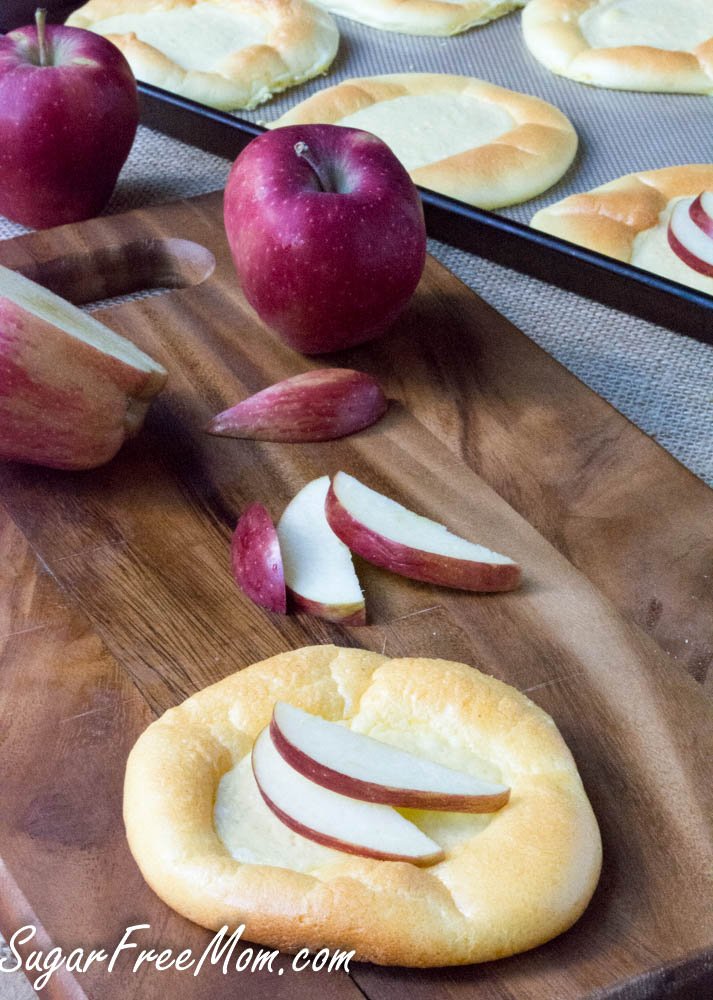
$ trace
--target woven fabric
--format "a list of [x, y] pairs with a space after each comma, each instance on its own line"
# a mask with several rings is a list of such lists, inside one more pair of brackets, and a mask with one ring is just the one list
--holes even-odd
[[[447, 267], [566, 367], [644, 430], [709, 485], [713, 483], [713, 348], [696, 341], [591, 302], [488, 261], [431, 241], [429, 249]], [[141, 127], [107, 212], [117, 212], [199, 194], [224, 187], [230, 163]], [[0, 218], [0, 238], [12, 237], [26, 230]]]

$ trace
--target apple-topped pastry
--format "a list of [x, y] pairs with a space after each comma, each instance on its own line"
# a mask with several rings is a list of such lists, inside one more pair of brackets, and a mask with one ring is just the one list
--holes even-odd
[[668, 225], [667, 235], [669, 245], [675, 254], [689, 267], [701, 274], [713, 277], [713, 191], [704, 191], [694, 198], [683, 198], [677, 202], [671, 213]]
[[246, 668], [197, 693], [162, 716], [142, 734], [128, 758], [124, 794], [124, 816], [130, 848], [146, 880], [164, 901], [188, 918], [212, 929], [245, 925], [245, 939], [279, 949], [347, 949], [357, 960], [416, 966], [463, 964], [494, 959], [536, 946], [568, 928], [584, 910], [596, 886], [602, 861], [598, 826], [570, 752], [551, 718], [517, 690], [465, 664], [421, 658], [392, 659], [366, 650], [323, 645], [286, 652]]
[[280, 701], [274, 707], [271, 723], [258, 736], [251, 752], [254, 778], [267, 805], [287, 827], [314, 841], [351, 853], [386, 860], [400, 860], [426, 866], [444, 859], [442, 848], [399, 814], [394, 807], [484, 814], [505, 806], [510, 796], [509, 788], [433, 762]]

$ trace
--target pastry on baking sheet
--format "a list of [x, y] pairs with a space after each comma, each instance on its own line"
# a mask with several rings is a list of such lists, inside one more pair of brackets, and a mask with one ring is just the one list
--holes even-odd
[[445, 36], [457, 34], [473, 27], [482, 25], [522, 6], [528, 0], [453, 0], [319, 0], [331, 12], [362, 23], [374, 28], [401, 33], [416, 35]]
[[[702, 192], [713, 192], [713, 163], [676, 166], [629, 174], [589, 191], [573, 195], [538, 211], [531, 221], [533, 227], [713, 295], [713, 274], [706, 274], [687, 263], [672, 249], [668, 237], [669, 222], [676, 204], [683, 201], [689, 206]], [[708, 238], [711, 268], [713, 272], [713, 239]], [[706, 241], [704, 237], [702, 255], [706, 256]]]
[[553, 72], [584, 83], [609, 88], [660, 92], [713, 93], [713, 2], [709, 0], [531, 0], [523, 12], [522, 23], [525, 43], [535, 57]]
[[[323, 645], [286, 652], [249, 667], [201, 691], [154, 722], [137, 741], [127, 762], [123, 814], [130, 848], [147, 882], [164, 901], [183, 915], [210, 929], [245, 924], [245, 939], [289, 951], [301, 948], [356, 950], [356, 958], [384, 964], [435, 966], [490, 960], [536, 946], [568, 928], [584, 910], [596, 886], [602, 861], [598, 827], [571, 754], [550, 717], [514, 688], [463, 664], [430, 659], [392, 659], [364, 650]], [[427, 868], [403, 861], [378, 860], [323, 846], [294, 832], [268, 808], [256, 784], [251, 763], [252, 744], [268, 724], [277, 700], [446, 766], [510, 788], [508, 804], [486, 815], [407, 809], [401, 813], [442, 849], [443, 859]]]
[[555, 107], [538, 98], [524, 95], [475, 78], [443, 74], [409, 73], [350, 79], [321, 91], [290, 110], [269, 127], [317, 122], [356, 127], [376, 134], [389, 145], [407, 169], [415, 183], [482, 208], [496, 208], [521, 202], [540, 194], [559, 179], [571, 163], [577, 148], [577, 134], [568, 119]]
[[327, 71], [337, 51], [339, 38], [335, 22], [325, 10], [306, 0], [91, 0], [69, 17], [65, 23], [107, 36], [125, 55], [137, 79], [219, 109], [252, 109], [284, 89]]

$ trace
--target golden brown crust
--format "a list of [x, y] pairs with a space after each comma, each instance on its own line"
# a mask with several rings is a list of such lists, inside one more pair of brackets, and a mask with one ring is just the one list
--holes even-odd
[[[229, 54], [214, 66], [207, 66], [205, 70], [185, 69], [157, 47], [139, 39], [135, 32], [106, 35], [122, 51], [138, 79], [219, 109], [251, 109], [267, 100], [274, 94], [326, 71], [336, 54], [339, 36], [335, 23], [327, 12], [308, 0], [211, 0], [212, 5], [239, 18], [249, 17], [264, 22], [266, 33], [264, 44], [253, 44]], [[183, 11], [200, 5], [203, 0], [90, 0], [65, 21], [69, 25], [92, 30], [103, 21], [123, 14]]]
[[[525, 44], [535, 57], [554, 73], [585, 83], [608, 88], [660, 92], [713, 93], [713, 38], [706, 40], [690, 52], [667, 50], [644, 45], [627, 45], [605, 48], [590, 48], [579, 24], [580, 16], [598, 4], [601, 0], [530, 0], [523, 12], [522, 23]], [[685, 18], [685, 8], [680, 15]]]
[[377, 103], [401, 97], [441, 94], [472, 98], [499, 106], [513, 118], [514, 126], [495, 140], [409, 171], [415, 183], [482, 208], [492, 209], [521, 202], [536, 196], [556, 182], [571, 164], [577, 148], [577, 135], [569, 120], [556, 108], [541, 99], [515, 92], [475, 78], [444, 74], [407, 73], [351, 79], [321, 91], [299, 104], [270, 125], [274, 127], [312, 122], [337, 123], [348, 116]]
[[484, 24], [522, 6], [527, 0], [464, 0], [458, 3], [447, 0], [325, 0], [325, 4], [331, 12], [379, 29], [415, 35], [446, 36], [460, 33], [472, 27]]
[[705, 190], [713, 190], [713, 164], [689, 164], [629, 174], [586, 192], [572, 195], [537, 212], [529, 224], [535, 228], [626, 262], [631, 262], [635, 238], [642, 232], [656, 226], [660, 215], [672, 199], [684, 196], [695, 196]]
[[[124, 815], [129, 845], [148, 883], [171, 907], [208, 928], [246, 923], [245, 938], [284, 950], [329, 948], [356, 949], [358, 958], [379, 963], [424, 966], [485, 961], [535, 946], [568, 928], [585, 908], [598, 880], [602, 850], [597, 825], [570, 753], [550, 718], [516, 690], [463, 664], [422, 659], [391, 659], [362, 650], [320, 645], [282, 654], [246, 669], [197, 694], [150, 726], [132, 749], [126, 771]], [[510, 803], [488, 821], [482, 830], [446, 851], [446, 860], [426, 870], [404, 863], [377, 861], [339, 853], [307, 874], [273, 865], [240, 863], [227, 852], [214, 827], [213, 809], [219, 779], [249, 752], [256, 734], [268, 723], [274, 702], [281, 699], [331, 720], [359, 718], [361, 725], [422, 726], [454, 748], [476, 748], [499, 766], [512, 791]]]

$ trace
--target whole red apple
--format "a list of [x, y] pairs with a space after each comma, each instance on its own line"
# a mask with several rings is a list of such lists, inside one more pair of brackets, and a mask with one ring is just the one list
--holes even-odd
[[135, 79], [123, 55], [111, 42], [93, 32], [62, 26], [45, 27], [45, 62], [42, 66], [37, 26], [27, 26], [0, 37], [0, 214], [32, 228], [45, 228], [95, 216], [107, 202], [132, 145], [138, 122], [138, 99]]
[[234, 164], [225, 191], [225, 228], [235, 264], [245, 296], [264, 322], [305, 355], [327, 352], [355, 345], [384, 334], [408, 303], [421, 277], [425, 260], [426, 234], [420, 197], [406, 170], [384, 142], [365, 131], [331, 125], [314, 124], [279, 128], [256, 137], [240, 154]]

